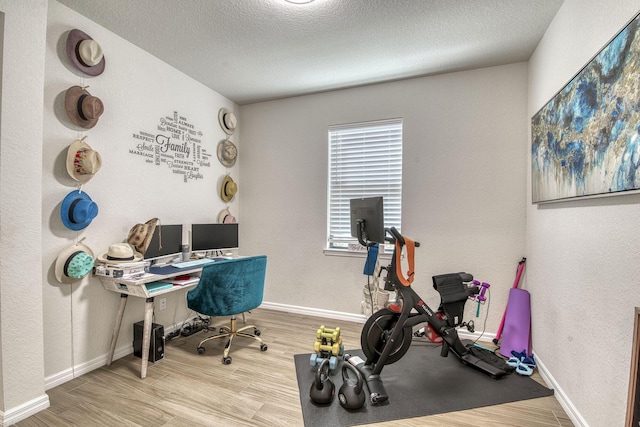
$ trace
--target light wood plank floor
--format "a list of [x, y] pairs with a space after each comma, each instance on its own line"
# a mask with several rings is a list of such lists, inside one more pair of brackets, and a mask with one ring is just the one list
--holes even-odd
[[[237, 338], [231, 348], [232, 365], [222, 365], [221, 360], [223, 342], [219, 339], [208, 343], [205, 355], [196, 354], [197, 343], [207, 334], [201, 332], [186, 338], [176, 338], [168, 342], [164, 359], [154, 364], [150, 363], [147, 379], [139, 379], [140, 359], [131, 354], [116, 361], [109, 367], [103, 367], [49, 390], [51, 407], [16, 424], [17, 427], [49, 426], [170, 426], [302, 426], [303, 422], [295, 370], [293, 354], [312, 353], [316, 330], [323, 323], [329, 328], [341, 327], [345, 348], [360, 348], [361, 324], [261, 309], [257, 309], [247, 316], [247, 322], [256, 324], [269, 348], [267, 352], [260, 352], [256, 342]], [[376, 424], [376, 426], [527, 426], [573, 426], [555, 397], [551, 396], [489, 407]], [[226, 318], [216, 318], [212, 324], [217, 327], [226, 324]], [[537, 372], [533, 378], [542, 382]]]

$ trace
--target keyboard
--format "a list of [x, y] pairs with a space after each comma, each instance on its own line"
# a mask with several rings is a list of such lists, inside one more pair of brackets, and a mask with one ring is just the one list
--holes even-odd
[[171, 264], [172, 267], [181, 269], [186, 268], [201, 266], [205, 264], [209, 264], [210, 263], [215, 262], [215, 260], [207, 258], [203, 258], [201, 259], [192, 260], [181, 262], [179, 262]]

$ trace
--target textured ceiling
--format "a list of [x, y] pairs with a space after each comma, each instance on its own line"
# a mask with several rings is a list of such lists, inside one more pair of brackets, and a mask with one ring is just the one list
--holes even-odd
[[57, 0], [164, 61], [240, 105], [285, 97], [440, 73], [527, 61], [564, 0], [316, 0], [309, 4], [295, 5], [282, 0]]

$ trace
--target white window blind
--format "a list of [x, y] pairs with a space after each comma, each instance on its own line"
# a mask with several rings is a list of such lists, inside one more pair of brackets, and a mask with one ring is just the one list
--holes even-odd
[[329, 183], [328, 206], [328, 249], [349, 249], [349, 243], [357, 243], [357, 239], [351, 236], [350, 221], [350, 199], [357, 198], [382, 196], [384, 200], [384, 217], [385, 227], [395, 226], [400, 231], [402, 195], [402, 119], [392, 119], [372, 122], [333, 126], [329, 126]]

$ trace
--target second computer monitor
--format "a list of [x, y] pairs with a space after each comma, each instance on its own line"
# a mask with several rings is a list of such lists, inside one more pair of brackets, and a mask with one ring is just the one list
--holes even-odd
[[239, 247], [238, 240], [238, 224], [211, 224], [192, 224], [191, 229], [191, 250], [197, 252], [201, 252], [221, 250], [235, 249]]

